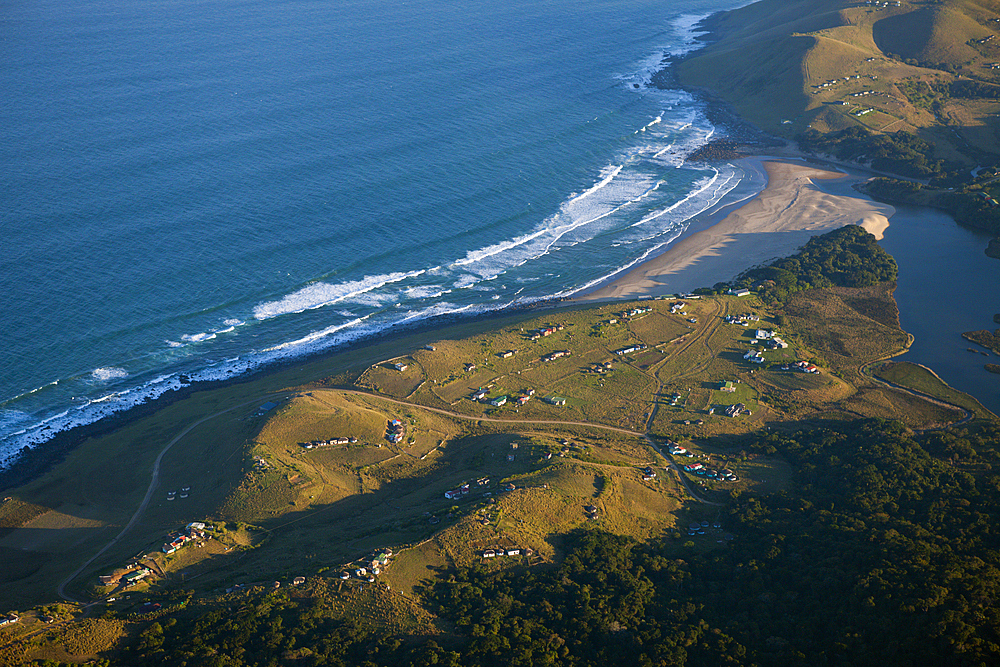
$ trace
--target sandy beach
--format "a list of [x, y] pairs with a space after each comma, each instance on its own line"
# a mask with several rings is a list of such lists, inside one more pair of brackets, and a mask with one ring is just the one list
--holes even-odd
[[880, 239], [896, 209], [886, 204], [822, 192], [813, 181], [856, 178], [848, 175], [803, 164], [766, 159], [762, 164], [768, 175], [768, 185], [758, 196], [711, 227], [683, 237], [663, 253], [644, 262], [591, 291], [574, 298], [585, 301], [632, 298], [680, 293], [730, 280], [746, 269], [793, 253], [812, 237], [849, 224], [859, 224]]

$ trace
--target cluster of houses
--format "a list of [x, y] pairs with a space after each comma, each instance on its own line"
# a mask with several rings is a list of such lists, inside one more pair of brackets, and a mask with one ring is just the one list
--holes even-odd
[[398, 419], [387, 420], [387, 428], [385, 437], [390, 443], [397, 444], [403, 440], [405, 436], [405, 425], [403, 421]]
[[978, 44], [984, 44], [995, 39], [995, 35], [990, 35], [986, 37], [981, 39], [975, 40]]
[[202, 540], [206, 539], [205, 528], [205, 524], [200, 522], [191, 522], [183, 530], [173, 532], [168, 535], [168, 540], [163, 545], [161, 550], [166, 554], [172, 554], [181, 548], [189, 542], [196, 540]]
[[136, 568], [126, 572], [123, 574], [119, 572], [111, 575], [102, 575], [98, 577], [100, 584], [106, 586], [114, 585], [120, 583], [125, 589], [132, 586], [153, 574], [152, 570], [143, 566], [137, 566]]
[[629, 318], [644, 314], [651, 312], [652, 309], [648, 307], [638, 307], [624, 312], [619, 315], [625, 318]]
[[564, 329], [564, 325], [554, 325], [552, 326], [547, 326], [536, 329], [529, 332], [529, 338], [532, 340], [536, 340], [542, 337], [546, 337]]
[[756, 322], [760, 320], [759, 316], [752, 313], [748, 313], [736, 316], [728, 315], [724, 318], [725, 323], [734, 324], [746, 327], [750, 326], [750, 322]]
[[595, 520], [599, 518], [599, 510], [596, 506], [590, 505], [585, 505], [584, 510], [589, 520]]
[[755, 342], [759, 343], [765, 347], [771, 349], [784, 349], [788, 347], [788, 344], [772, 330], [757, 329], [755, 332]]
[[[498, 396], [493, 398], [488, 397], [489, 391], [484, 388], [480, 388], [470, 396], [470, 399], [477, 402], [486, 403], [494, 407], [502, 407], [508, 402], [509, 398], [507, 395]], [[531, 388], [523, 390], [522, 395], [512, 399], [517, 405], [521, 406], [527, 403], [534, 395], [535, 391]]]
[[875, 111], [875, 109], [871, 107], [867, 107], [869, 108], [860, 109], [853, 111], [852, 115], [860, 117], [866, 115]]
[[[390, 548], [387, 548], [375, 551], [369, 559], [364, 559], [361, 565], [353, 570], [353, 574], [356, 577], [371, 583], [375, 583], [375, 577], [379, 575], [390, 565], [393, 552]], [[351, 570], [343, 570], [340, 575], [340, 580], [349, 580], [352, 575]]]
[[653, 468], [648, 466], [642, 470], [642, 479], [645, 481], [650, 481], [655, 479], [657, 475]]
[[568, 350], [558, 350], [550, 353], [541, 357], [541, 362], [549, 362], [559, 358], [571, 356], [571, 352]]
[[482, 558], [492, 558], [510, 556], [517, 556], [521, 554], [521, 549], [518, 547], [512, 547], [507, 549], [499, 548], [491, 549], [487, 549], [482, 552]]
[[[459, 487], [445, 492], [444, 497], [449, 500], [453, 500], [460, 499], [468, 495], [471, 491], [471, 483], [467, 482], [463, 482]], [[512, 483], [508, 482], [500, 485], [500, 491], [505, 492], [513, 491], [517, 487]], [[485, 477], [475, 480], [478, 487], [488, 487], [491, 478]], [[491, 493], [487, 493], [483, 495], [491, 495]]]
[[805, 361], [801, 361], [791, 364], [780, 366], [781, 370], [789, 370], [806, 373], [815, 374], [819, 374], [819, 368], [815, 365]]
[[[700, 522], [693, 522], [689, 524], [688, 531], [688, 536], [705, 535], [706, 533], [705, 529], [709, 528], [709, 521], [702, 521]], [[712, 524], [713, 529], [720, 530], [722, 526], [720, 522], [717, 521]]]
[[814, 94], [843, 82], [848, 82], [852, 80], [860, 79], [861, 75], [852, 75], [841, 78], [828, 80], [821, 84], [814, 85], [813, 88], [819, 89], [813, 93]]
[[609, 360], [609, 362], [600, 362], [592, 364], [587, 370], [592, 373], [603, 374], [609, 372], [612, 368], [612, 364]]
[[736, 417], [742, 414], [746, 414], [749, 416], [752, 414], [743, 403], [738, 403], [733, 405], [727, 406], [724, 411], [724, 415], [731, 417]]
[[865, 6], [878, 7], [884, 8], [893, 7], [900, 7], [902, 3], [898, 0], [890, 1], [870, 0], [866, 0], [864, 3]]
[[680, 301], [672, 304], [670, 308], [670, 313], [673, 314], [680, 312], [683, 314], [683, 310], [688, 304], [682, 301]]
[[668, 441], [668, 451], [671, 455], [678, 456], [682, 456], [693, 457], [693, 454], [691, 453], [683, 447], [676, 443]]
[[644, 344], [636, 344], [634, 345], [628, 346], [615, 351], [615, 355], [623, 355], [642, 350], [646, 349], [648, 347]]
[[682, 467], [683, 471], [702, 477], [731, 482], [735, 482], [739, 479], [732, 471], [726, 470], [721, 471], [707, 467], [699, 461]]
[[444, 498], [451, 500], [459, 499], [469, 494], [470, 493], [471, 485], [466, 482], [455, 489], [444, 492]]
[[753, 363], [764, 363], [765, 359], [763, 355], [759, 350], [749, 349], [743, 356], [744, 359], [749, 361]]
[[[181, 488], [179, 496], [182, 500], [188, 498], [190, 490], [190, 486], [186, 486]], [[175, 489], [167, 492], [166, 501], [174, 501], [178, 497], [178, 493]]]
[[876, 95], [881, 94], [877, 91], [871, 90], [867, 90], [863, 91], [857, 92], [850, 94], [850, 97], [861, 97], [871, 95]]
[[0, 618], [0, 627], [3, 627], [15, 623], [19, 621], [19, 616], [16, 614], [10, 614]]
[[356, 444], [359, 440], [355, 437], [339, 437], [326, 440], [321, 440], [299, 443], [302, 448], [309, 450], [309, 449], [318, 448], [329, 446], [352, 444]]

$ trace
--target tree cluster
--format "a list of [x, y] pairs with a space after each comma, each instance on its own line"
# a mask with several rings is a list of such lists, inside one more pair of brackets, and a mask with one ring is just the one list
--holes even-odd
[[778, 260], [766, 267], [750, 269], [739, 276], [735, 283], [739, 286], [757, 286], [764, 301], [785, 301], [791, 292], [812, 288], [825, 288], [834, 286], [853, 287], [865, 287], [886, 281], [894, 281], [897, 276], [897, 266], [894, 259], [878, 245], [874, 236], [859, 226], [849, 225], [813, 238], [795, 255]]
[[954, 167], [934, 157], [934, 145], [904, 130], [891, 133], [875, 134], [863, 127], [857, 126], [840, 131], [823, 134], [811, 129], [795, 137], [800, 147], [808, 151], [833, 155], [840, 159], [869, 165], [875, 169], [914, 178], [941, 178], [947, 176]]
[[646, 542], [594, 530], [581, 530], [563, 538], [564, 559], [557, 566], [491, 572], [480, 566], [458, 568], [422, 592], [426, 604], [453, 627], [450, 641], [388, 636], [343, 619], [322, 589], [310, 599], [269, 594], [239, 607], [198, 612], [149, 625], [120, 664], [197, 666], [298, 665], [602, 666], [609, 665], [880, 665], [986, 665], [1000, 662], [1000, 475], [991, 469], [999, 459], [1000, 428], [992, 424], [967, 431], [910, 435], [900, 423], [861, 419], [787, 432], [752, 434], [734, 445], [744, 450], [784, 456], [794, 469], [793, 482], [782, 492], [767, 496], [737, 496], [721, 520], [736, 539], [721, 546], [694, 548], [677, 534]]

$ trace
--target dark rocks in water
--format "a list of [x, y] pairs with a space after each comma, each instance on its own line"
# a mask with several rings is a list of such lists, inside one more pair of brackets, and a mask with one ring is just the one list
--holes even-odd
[[998, 324], [1000, 324], [1000, 314], [994, 314], [993, 319], [994, 322]]
[[736, 159], [749, 154], [744, 145], [736, 141], [728, 139], [720, 139], [711, 142], [700, 148], [689, 156], [686, 161], [711, 161]]
[[638, 89], [641, 86], [637, 83], [635, 83], [634, 82], [633, 87]]
[[[986, 255], [990, 257], [1000, 259], [1000, 237], [991, 239], [985, 251]], [[999, 324], [1000, 320], [997, 320]]]
[[1000, 365], [992, 364], [985, 364], [985, 369], [990, 372], [1000, 374]]

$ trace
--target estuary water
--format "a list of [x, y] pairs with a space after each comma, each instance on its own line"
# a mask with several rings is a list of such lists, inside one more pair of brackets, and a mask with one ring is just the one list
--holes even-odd
[[717, 0], [490, 1], [166, 0], [126, 3], [103, 0], [40, 0], [6, 6], [2, 15], [0, 123], [2, 253], [0, 259], [0, 466], [9, 465], [24, 446], [41, 446], [52, 434], [143, 402], [192, 380], [220, 379], [440, 314], [469, 314], [571, 294], [661, 249], [680, 234], [695, 215], [754, 192], [737, 166], [688, 163], [685, 158], [720, 132], [686, 92], [645, 86], [664, 57], [694, 48], [697, 20], [742, 3]]
[[1000, 415], [1000, 376], [985, 370], [985, 363], [1000, 364], [998, 355], [962, 338], [962, 332], [998, 328], [992, 317], [1000, 311], [1000, 261], [986, 256], [984, 250], [990, 238], [988, 234], [960, 226], [948, 214], [932, 209], [897, 206], [881, 244], [896, 260], [899, 267], [899, 281], [894, 296], [899, 307], [901, 327], [915, 336], [909, 352], [895, 359], [927, 365], [950, 385], [973, 396], [994, 413]]

